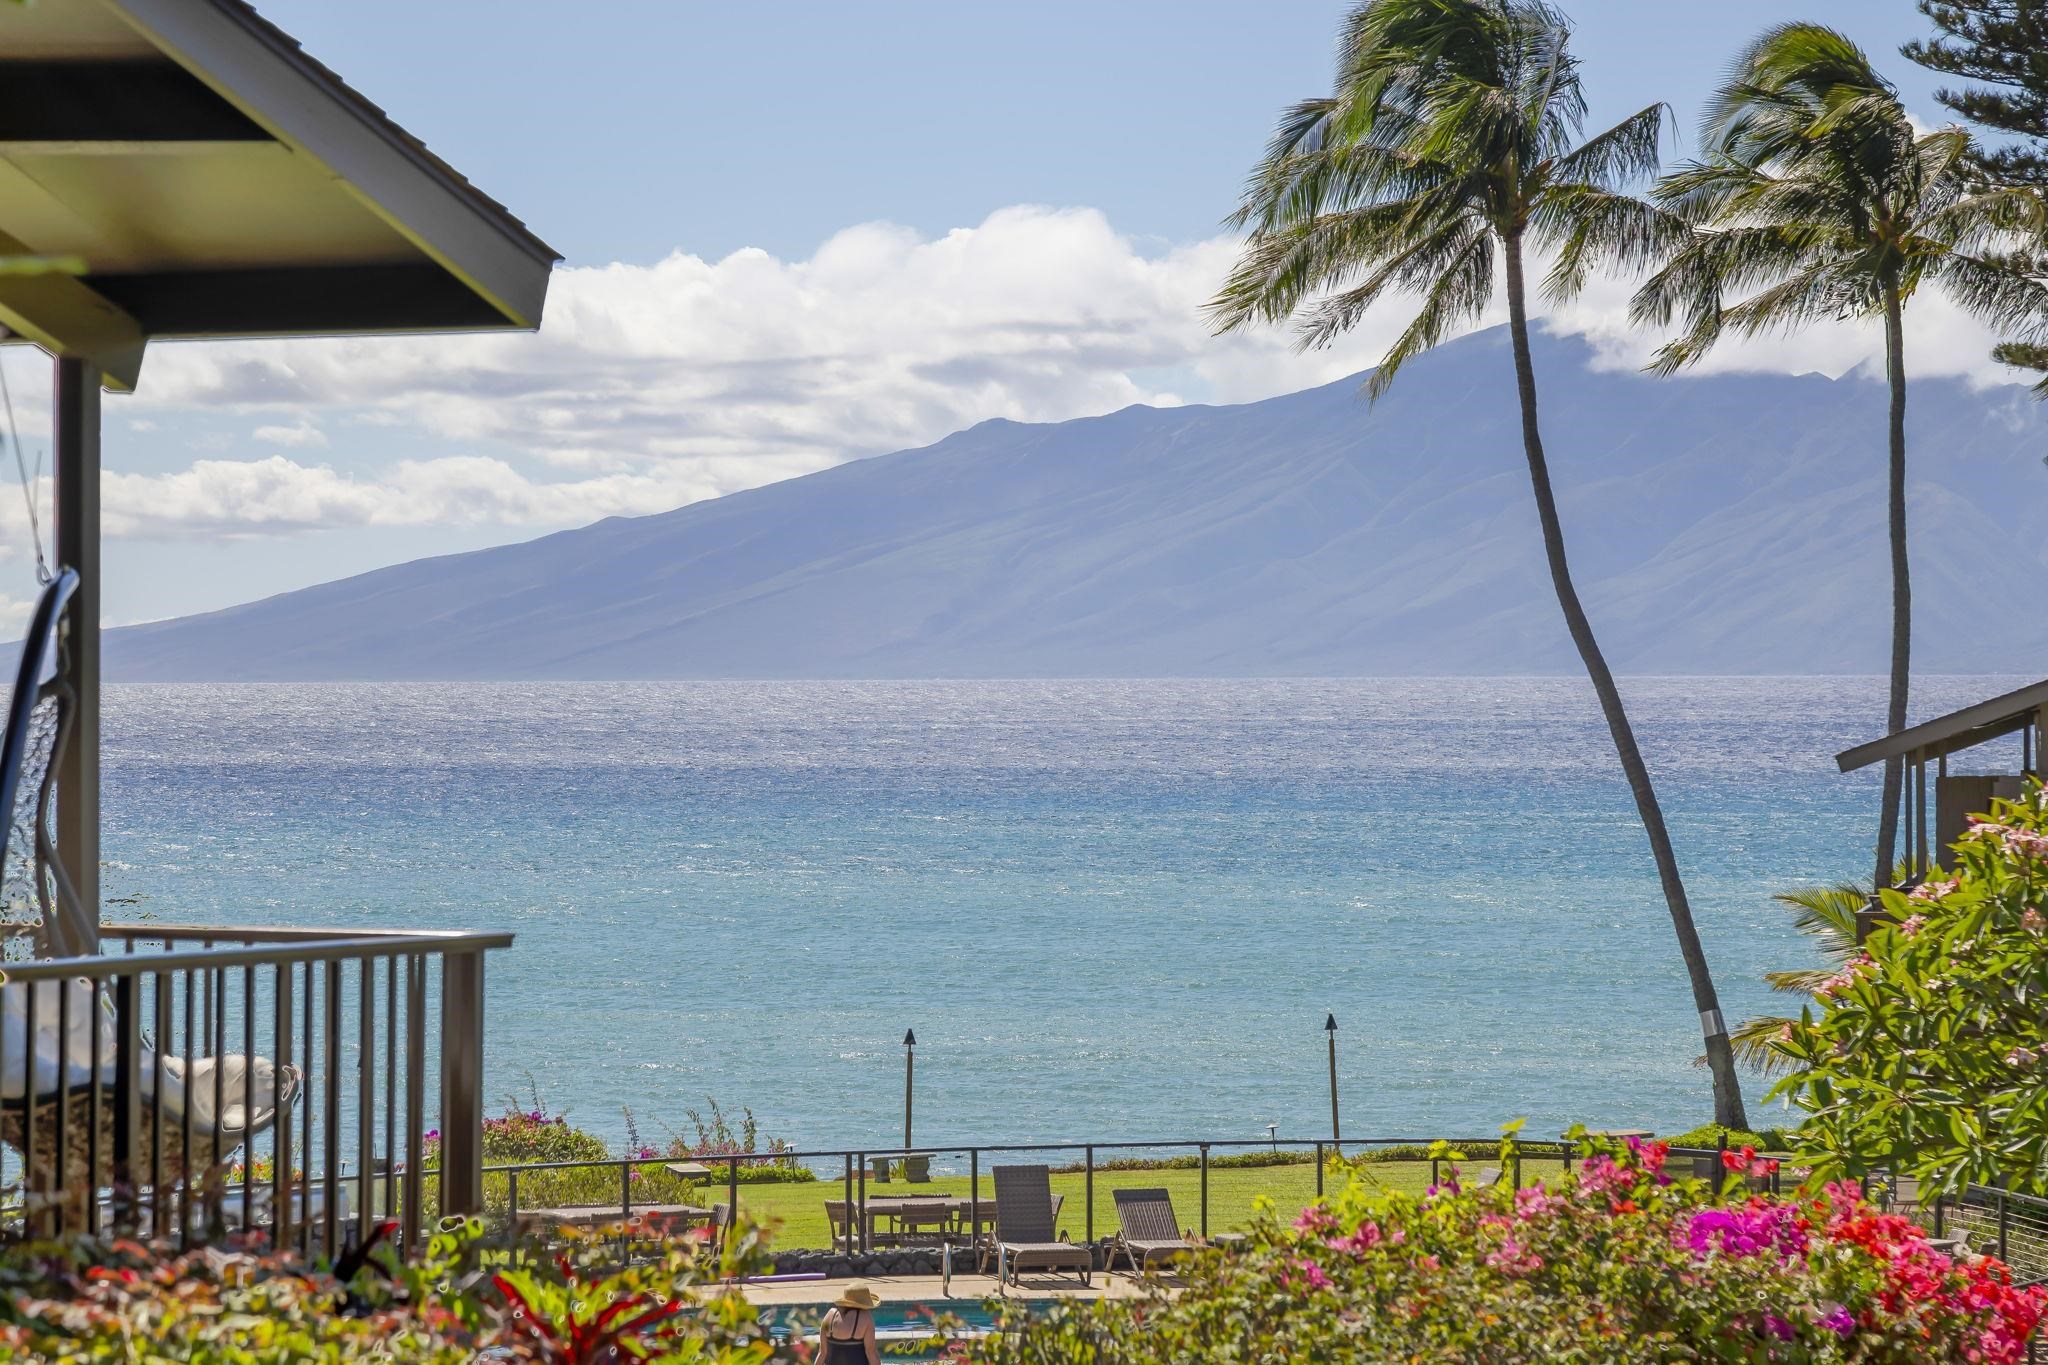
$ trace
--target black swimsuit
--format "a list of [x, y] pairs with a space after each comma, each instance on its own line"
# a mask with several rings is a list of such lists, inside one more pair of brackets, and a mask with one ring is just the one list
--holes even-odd
[[[868, 1357], [865, 1344], [858, 1335], [850, 1338], [827, 1334], [827, 1350], [822, 1365], [867, 1365]], [[836, 1325], [844, 1326], [846, 1314], [851, 1314], [854, 1325], [858, 1328], [860, 1310], [855, 1309], [840, 1310], [840, 1320]]]

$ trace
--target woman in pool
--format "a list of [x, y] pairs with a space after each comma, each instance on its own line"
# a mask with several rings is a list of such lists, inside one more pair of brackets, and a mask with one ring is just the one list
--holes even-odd
[[827, 1313], [820, 1329], [820, 1365], [881, 1365], [872, 1311], [881, 1301], [865, 1283], [857, 1281], [848, 1285]]

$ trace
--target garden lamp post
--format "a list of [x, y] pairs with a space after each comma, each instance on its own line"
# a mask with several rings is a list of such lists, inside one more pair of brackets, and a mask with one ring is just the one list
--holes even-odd
[[1332, 1119], [1332, 1137], [1333, 1147], [1337, 1146], [1341, 1139], [1339, 1116], [1336, 1050], [1336, 1033], [1337, 1027], [1333, 1012], [1327, 1015], [1324, 1027], [1327, 1039], [1330, 1100]]
[[915, 1035], [913, 1030], [907, 1030], [903, 1040], [905, 1051], [905, 1084], [903, 1145], [907, 1152], [913, 1146], [912, 1119]]
[[1277, 1153], [1277, 1130], [1279, 1125], [1276, 1123], [1270, 1123], [1266, 1125], [1269, 1135], [1269, 1141], [1274, 1152]]

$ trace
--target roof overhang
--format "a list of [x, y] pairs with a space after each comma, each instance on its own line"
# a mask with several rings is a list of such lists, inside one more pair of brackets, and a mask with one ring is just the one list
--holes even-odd
[[0, 3], [0, 255], [74, 260], [83, 270], [0, 274], [0, 325], [53, 353], [90, 359], [111, 388], [133, 387], [148, 339], [523, 329], [538, 327], [556, 252], [240, 0], [36, 0], [25, 6]]
[[1840, 771], [1848, 772], [1895, 757], [1913, 757], [1922, 761], [1943, 756], [2022, 729], [2039, 718], [2048, 706], [2048, 679], [1938, 717], [1836, 755]]

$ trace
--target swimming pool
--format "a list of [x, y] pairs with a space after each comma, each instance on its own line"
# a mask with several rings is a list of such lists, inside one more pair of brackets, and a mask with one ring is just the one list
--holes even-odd
[[[873, 1312], [878, 1342], [882, 1355], [894, 1359], [936, 1359], [943, 1347], [933, 1345], [940, 1335], [935, 1325], [938, 1319], [946, 1319], [945, 1340], [956, 1340], [981, 1336], [996, 1327], [995, 1314], [986, 1302], [975, 1299], [938, 1299], [883, 1304]], [[829, 1305], [824, 1304], [770, 1305], [760, 1312], [761, 1325], [775, 1338], [814, 1335]]]

